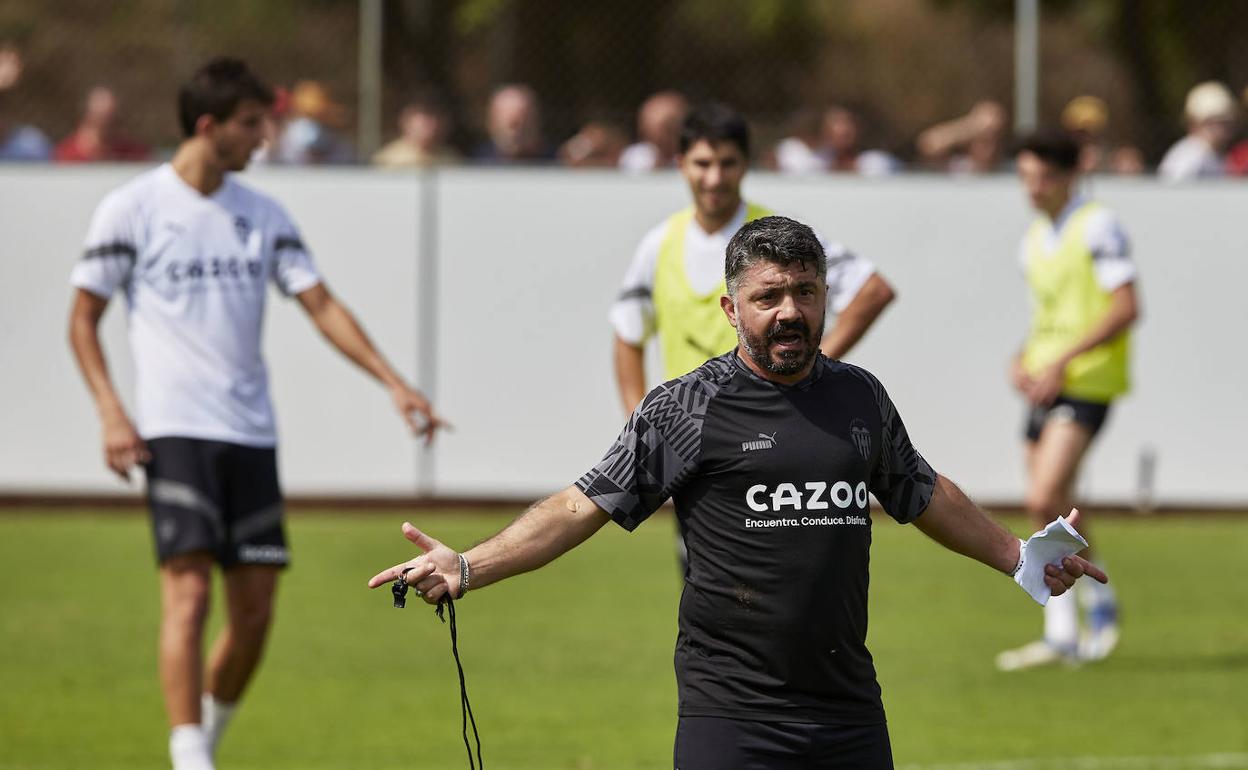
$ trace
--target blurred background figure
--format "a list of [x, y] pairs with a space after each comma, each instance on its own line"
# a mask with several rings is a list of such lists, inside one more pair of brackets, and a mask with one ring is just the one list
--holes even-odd
[[1070, 100], [1061, 113], [1061, 125], [1079, 145], [1080, 151], [1078, 169], [1079, 173], [1093, 173], [1106, 170], [1109, 158], [1106, 136], [1109, 118], [1108, 108], [1104, 100], [1092, 95], [1079, 95]]
[[608, 122], [599, 120], [591, 120], [583, 126], [558, 149], [557, 156], [562, 165], [578, 168], [613, 168], [619, 165], [622, 153], [627, 143], [627, 136], [621, 128]]
[[1080, 145], [1079, 173], [1142, 174], [1145, 168], [1142, 151], [1133, 145], [1112, 146], [1108, 140], [1109, 110], [1104, 100], [1094, 95], [1079, 95], [1070, 100], [1061, 113], [1061, 126]]
[[788, 134], [777, 143], [772, 152], [771, 164], [779, 173], [792, 174], [805, 174], [822, 173], [828, 171], [831, 165], [829, 157], [822, 144], [820, 115], [816, 109], [804, 107], [794, 112], [789, 119]]
[[432, 93], [416, 94], [401, 110], [398, 117], [399, 136], [372, 155], [372, 162], [375, 166], [392, 169], [408, 169], [456, 163], [461, 160], [459, 153], [446, 142], [452, 126], [451, 118], [444, 102]]
[[481, 162], [501, 164], [530, 162], [551, 160], [555, 155], [543, 137], [540, 108], [536, 92], [529, 86], [522, 84], [510, 84], [498, 88], [490, 99], [487, 117], [488, 140], [477, 148], [474, 157]]
[[1225, 85], [1216, 81], [1207, 81], [1192, 87], [1186, 98], [1184, 112], [1188, 133], [1167, 151], [1158, 169], [1160, 177], [1167, 181], [1177, 181], [1224, 176], [1226, 151], [1232, 138], [1237, 107], [1233, 95]]
[[830, 171], [856, 173], [865, 176], [881, 176], [895, 173], [901, 169], [901, 163], [889, 153], [877, 149], [863, 150], [861, 146], [862, 123], [858, 114], [844, 107], [831, 106], [824, 113], [822, 123], [822, 135], [825, 151], [830, 161]]
[[674, 90], [664, 90], [653, 94], [644, 101], [638, 111], [637, 122], [637, 142], [627, 146], [620, 155], [619, 165], [622, 170], [630, 172], [645, 172], [657, 169], [674, 167], [678, 153], [680, 128], [689, 109], [688, 99], [681, 93]]
[[[1243, 139], [1233, 145], [1227, 155], [1225, 166], [1226, 173], [1235, 176], [1248, 176], [1248, 139]], [[1241, 92], [1241, 102], [1248, 109], [1248, 87]]]
[[338, 133], [346, 123], [346, 109], [335, 101], [325, 85], [315, 80], [302, 80], [297, 82], [291, 92], [289, 118], [279, 136], [276, 155], [277, 162], [289, 164], [344, 164], [354, 161], [353, 147]]
[[45, 135], [35, 127], [14, 122], [9, 115], [11, 93], [20, 82], [23, 64], [20, 52], [14, 45], [0, 41], [0, 161], [46, 161], [51, 155], [51, 146]]
[[127, 137], [120, 129], [119, 102], [114, 92], [106, 86], [96, 86], [88, 92], [82, 117], [74, 131], [55, 146], [54, 157], [57, 162], [68, 163], [115, 161], [146, 161], [151, 155], [150, 147]]
[[289, 89], [281, 86], [273, 86], [273, 93], [274, 101], [267, 114], [264, 126], [264, 138], [262, 143], [253, 154], [251, 160], [251, 164], [270, 164], [277, 163], [277, 148], [288, 119], [290, 115], [291, 93]]
[[1143, 153], [1138, 147], [1132, 145], [1122, 145], [1112, 150], [1109, 157], [1108, 168], [1110, 173], [1121, 175], [1141, 175], [1147, 170]]
[[1005, 110], [997, 101], [986, 100], [976, 103], [966, 115], [933, 126], [921, 132], [916, 143], [920, 154], [930, 166], [957, 174], [989, 173], [1004, 170], [1004, 145], [1008, 123]]

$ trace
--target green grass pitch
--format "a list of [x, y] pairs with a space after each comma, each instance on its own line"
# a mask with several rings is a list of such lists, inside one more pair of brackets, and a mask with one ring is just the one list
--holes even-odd
[[[1108, 519], [1096, 527], [1124, 606], [1124, 640], [1113, 657], [1100, 664], [1005, 675], [991, 667], [994, 653], [1037, 636], [1040, 611], [1009, 579], [943, 550], [914, 530], [876, 517], [869, 639], [881, 680], [898, 768], [990, 768], [1033, 770], [1064, 767], [1123, 768], [1248, 767], [1248, 517]], [[611, 527], [545, 569], [470, 595], [459, 607], [460, 647], [488, 767], [526, 769], [670, 768], [676, 703], [671, 662], [678, 591], [670, 516], [659, 515], [631, 536]], [[394, 611], [386, 588], [370, 593], [363, 584], [376, 570], [407, 558], [413, 550], [398, 534], [402, 514], [296, 512], [288, 522], [295, 563], [281, 585], [276, 624], [265, 661], [220, 750], [219, 765], [227, 770], [467, 767], [460, 731], [459, 695], [447, 630], [422, 603]], [[0, 768], [157, 768], [166, 766], [166, 730], [155, 672], [156, 584], [146, 520], [139, 515], [29, 510], [0, 514]], [[457, 548], [494, 533], [511, 516], [486, 513], [416, 513], [408, 518]]]

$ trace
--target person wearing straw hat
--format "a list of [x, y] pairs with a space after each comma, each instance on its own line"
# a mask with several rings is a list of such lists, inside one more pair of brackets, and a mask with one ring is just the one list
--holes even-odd
[[1170, 182], [1204, 178], [1219, 177], [1225, 175], [1225, 154], [1232, 138], [1237, 111], [1234, 97], [1225, 85], [1216, 81], [1206, 81], [1192, 88], [1186, 97], [1184, 111], [1188, 133], [1168, 150], [1159, 166], [1159, 177]]
[[317, 80], [300, 80], [292, 89], [289, 102], [291, 118], [286, 124], [278, 141], [277, 162], [292, 164], [344, 164], [354, 161], [354, 152], [350, 144], [337, 133], [346, 123], [346, 108], [334, 100], [327, 86]]

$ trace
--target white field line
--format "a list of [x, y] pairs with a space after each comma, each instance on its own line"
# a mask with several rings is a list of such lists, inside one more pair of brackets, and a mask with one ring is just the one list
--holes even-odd
[[917, 764], [899, 765], [897, 770], [1248, 770], [1248, 753], [1217, 753], [1204, 755], [1172, 756], [1096, 757], [1079, 757], [1052, 759], [1028, 759], [932, 764]]

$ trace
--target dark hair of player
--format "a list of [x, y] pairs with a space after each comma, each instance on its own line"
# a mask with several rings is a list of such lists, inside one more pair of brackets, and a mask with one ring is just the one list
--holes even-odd
[[193, 137], [198, 119], [203, 115], [209, 115], [218, 121], [228, 120], [242, 101], [250, 99], [270, 107], [274, 101], [273, 91], [253, 73], [243, 61], [228, 57], [218, 57], [211, 60], [197, 71], [178, 91], [178, 110], [180, 126], [185, 137]]
[[1025, 152], [1035, 155], [1042, 161], [1067, 172], [1076, 171], [1079, 161], [1080, 147], [1077, 141], [1069, 134], [1063, 131], [1047, 129], [1037, 131], [1022, 138], [1018, 143], [1015, 150], [1015, 157]]
[[713, 145], [727, 141], [736, 145], [747, 158], [749, 157], [750, 140], [748, 125], [741, 114], [724, 104], [713, 103], [698, 106], [691, 110], [682, 124], [679, 140], [679, 153], [686, 153], [697, 141], [706, 140]]
[[729, 295], [735, 297], [740, 275], [753, 265], [764, 262], [787, 266], [797, 263], [804, 267], [812, 267], [821, 280], [825, 278], [827, 269], [825, 253], [818, 238], [809, 226], [783, 216], [767, 216], [747, 223], [738, 230], [727, 246], [725, 264], [725, 277]]

